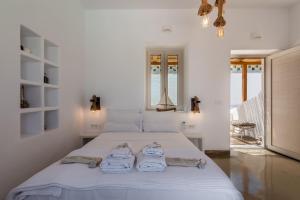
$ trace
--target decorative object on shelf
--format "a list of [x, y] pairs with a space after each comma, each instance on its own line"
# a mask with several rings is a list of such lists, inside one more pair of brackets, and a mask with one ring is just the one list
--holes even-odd
[[[226, 22], [223, 16], [225, 0], [216, 0], [215, 5], [218, 9], [218, 16], [214, 23], [214, 25], [217, 29], [217, 36], [220, 38], [224, 37], [224, 28], [226, 24]], [[202, 20], [202, 26], [205, 28], [209, 26], [209, 18], [208, 16], [211, 12], [213, 7], [208, 3], [208, 0], [202, 0], [202, 3], [199, 9], [198, 14], [199, 16], [203, 17]]]
[[30, 48], [24, 48], [24, 51], [29, 54], [33, 53], [32, 52]]
[[20, 45], [20, 50], [24, 51], [24, 46], [22, 45]]
[[163, 112], [172, 111], [172, 109], [175, 113], [176, 111], [176, 107], [173, 103], [169, 97], [166, 92], [166, 88], [165, 87], [164, 92], [161, 98], [157, 108], [155, 109], [159, 112]]
[[49, 84], [49, 79], [46, 73], [44, 73], [44, 83]]
[[191, 111], [194, 113], [200, 113], [200, 109], [199, 105], [201, 102], [197, 96], [196, 96], [192, 98], [191, 99]]
[[93, 103], [92, 104], [90, 110], [94, 112], [97, 111], [101, 110], [100, 101], [100, 97], [98, 97], [95, 95], [93, 95], [91, 100], [89, 101]]
[[20, 107], [23, 108], [29, 108], [30, 106], [28, 102], [27, 101], [26, 99], [25, 101], [25, 90], [24, 85], [21, 86], [20, 97]]

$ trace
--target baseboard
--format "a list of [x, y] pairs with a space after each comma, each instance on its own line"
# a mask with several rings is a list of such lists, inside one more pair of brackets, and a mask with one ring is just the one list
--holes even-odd
[[230, 150], [205, 150], [205, 154], [211, 158], [229, 158], [230, 156]]

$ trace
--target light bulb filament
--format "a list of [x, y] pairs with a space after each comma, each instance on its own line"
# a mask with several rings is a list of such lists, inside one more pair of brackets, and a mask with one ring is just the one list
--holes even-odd
[[202, 26], [203, 28], [207, 28], [209, 25], [209, 19], [208, 15], [204, 15], [202, 18]]
[[224, 32], [224, 27], [220, 26], [222, 27], [217, 27], [217, 35], [219, 38], [223, 38], [225, 33]]

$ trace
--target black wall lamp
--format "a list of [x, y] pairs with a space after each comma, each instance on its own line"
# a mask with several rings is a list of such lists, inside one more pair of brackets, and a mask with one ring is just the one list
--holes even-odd
[[93, 103], [92, 104], [90, 110], [94, 112], [97, 111], [101, 110], [100, 101], [100, 97], [98, 97], [95, 95], [93, 95], [91, 100], [89, 101]]
[[200, 109], [199, 104], [201, 103], [200, 99], [196, 96], [195, 95], [192, 99], [191, 97], [191, 111], [194, 113], [200, 113]]

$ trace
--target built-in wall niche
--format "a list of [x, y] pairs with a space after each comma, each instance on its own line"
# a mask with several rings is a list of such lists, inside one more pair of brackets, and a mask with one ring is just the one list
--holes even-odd
[[58, 110], [51, 110], [49, 111], [45, 111], [44, 116], [44, 130], [47, 131], [52, 130], [58, 128], [59, 121]]
[[22, 112], [20, 122], [21, 120], [21, 128], [20, 126], [21, 132], [21, 137], [27, 137], [40, 134], [42, 133], [42, 112], [31, 112], [29, 113], [23, 113]]
[[59, 70], [57, 66], [54, 66], [48, 63], [45, 63], [44, 66], [44, 76], [46, 76], [47, 82], [44, 83], [46, 84], [55, 85], [57, 86], [59, 82]]
[[58, 54], [59, 54], [58, 50], [58, 46], [48, 40], [44, 40], [44, 56], [45, 60], [52, 62], [56, 64], [58, 64]]
[[21, 137], [27, 137], [45, 133], [48, 130], [53, 130], [59, 127], [59, 72], [60, 68], [59, 63], [59, 47], [52, 42], [21, 24], [20, 29], [20, 34], [21, 38], [20, 43], [20, 100], [20, 127]]
[[20, 92], [21, 100], [23, 100], [27, 102], [28, 106], [28, 108], [37, 108], [42, 106], [41, 101], [42, 103], [41, 99], [42, 95], [41, 94], [41, 86], [28, 84], [24, 82], [24, 83], [20, 85]]
[[30, 81], [38, 83], [41, 83], [42, 80], [41, 76], [42, 68], [42, 63], [39, 61], [32, 59], [32, 58], [25, 55], [21, 55], [21, 79], [23, 80]]
[[45, 107], [58, 107], [58, 89], [56, 88], [49, 87], [45, 87], [44, 93]]
[[28, 28], [22, 25], [21, 24], [20, 31], [20, 50], [26, 54], [31, 55], [31, 54], [40, 58], [42, 57], [42, 40], [41, 36], [40, 36]]

